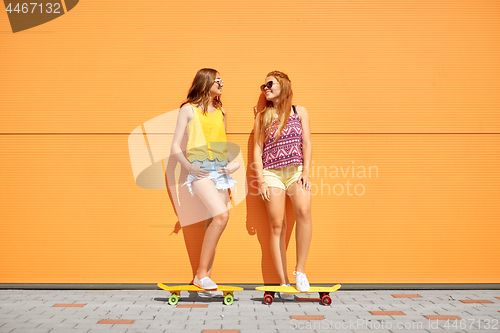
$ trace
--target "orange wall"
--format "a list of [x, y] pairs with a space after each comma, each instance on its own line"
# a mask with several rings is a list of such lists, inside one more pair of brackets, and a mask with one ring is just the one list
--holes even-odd
[[[175, 213], [166, 190], [145, 190], [134, 184], [128, 149], [128, 136], [137, 126], [180, 105], [198, 68], [216, 67], [224, 81], [223, 103], [228, 113], [228, 139], [241, 147], [247, 162], [251, 161], [253, 113], [266, 72], [277, 69], [287, 72], [292, 80], [296, 104], [304, 105], [310, 113], [313, 143], [314, 181], [313, 214], [314, 233], [307, 273], [311, 283], [499, 283], [500, 143], [500, 63], [500, 6], [497, 1], [306, 1], [219, 1], [216, 6], [207, 1], [177, 2], [172, 1], [126, 2], [86, 0], [56, 20], [22, 32], [12, 34], [6, 14], [0, 17], [0, 153], [0, 213], [0, 283], [124, 283], [189, 282], [197, 263], [203, 228], [201, 223], [179, 230]], [[264, 205], [251, 187], [248, 199], [232, 210], [229, 225], [220, 241], [213, 276], [218, 283], [277, 283], [269, 252], [267, 216]], [[377, 166], [379, 175], [365, 178], [341, 173], [340, 168]], [[347, 183], [364, 185], [364, 195], [333, 194], [333, 186]], [[294, 229], [289, 230], [288, 265], [291, 273], [295, 258]], [[329, 176], [335, 165], [339, 170], [339, 178]], [[289, 224], [293, 224], [293, 211], [288, 209]], [[247, 164], [249, 182], [254, 174]]]

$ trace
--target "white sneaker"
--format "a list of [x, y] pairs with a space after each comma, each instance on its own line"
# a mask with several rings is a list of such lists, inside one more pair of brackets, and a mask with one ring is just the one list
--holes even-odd
[[204, 298], [222, 298], [223, 296], [223, 292], [221, 291], [198, 291], [197, 294], [199, 297]]
[[[295, 295], [291, 293], [289, 293], [279, 292], [279, 297], [284, 300], [293, 300], [295, 299]], [[284, 284], [280, 286], [292, 286], [289, 284]]]
[[209, 277], [205, 277], [200, 280], [196, 275], [193, 281], [193, 284], [202, 289], [210, 290], [217, 289], [218, 287]]
[[296, 288], [301, 292], [307, 292], [310, 288], [310, 287], [306, 274], [300, 272], [294, 271], [293, 273], [295, 277], [296, 283]]

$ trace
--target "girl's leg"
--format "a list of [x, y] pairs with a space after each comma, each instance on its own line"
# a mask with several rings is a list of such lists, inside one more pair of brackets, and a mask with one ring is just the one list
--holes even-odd
[[[211, 277], [211, 272], [215, 256], [216, 250], [215, 250], [213, 255], [209, 262], [208, 267], [207, 276], [210, 277]], [[213, 218], [210, 218], [205, 221], [205, 233], [206, 231], [212, 222], [213, 220]]]
[[[286, 284], [290, 284], [289, 281], [287, 273], [287, 269], [286, 250], [286, 237], [287, 227], [286, 214], [284, 214], [283, 220], [283, 224], [281, 233], [280, 238], [280, 248], [281, 256], [282, 268], [284, 275], [285, 281], [284, 283], [280, 283], [280, 285]], [[286, 196], [285, 199], [286, 201]]]
[[274, 187], [270, 187], [270, 201], [266, 201], [266, 205], [268, 214], [271, 231], [270, 242], [270, 246], [274, 264], [281, 284], [289, 284], [286, 267], [286, 249], [285, 238], [286, 234], [285, 213], [285, 191], [279, 188]]
[[305, 273], [305, 266], [311, 242], [312, 234], [311, 205], [311, 194], [309, 190], [304, 190], [300, 184], [294, 183], [286, 190], [292, 202], [296, 219], [296, 238], [297, 260], [296, 271], [298, 272]]
[[[220, 196], [223, 201], [225, 206], [227, 207], [227, 203], [230, 201], [229, 196], [227, 190], [218, 190]], [[216, 248], [214, 252], [214, 253], [208, 265], [207, 276], [211, 278], [211, 273], [214, 260], [216, 252]], [[205, 230], [207, 230], [213, 220], [213, 217], [208, 219], [205, 222]]]
[[196, 276], [200, 279], [208, 276], [219, 239], [227, 224], [229, 217], [229, 213], [226, 205], [219, 192], [216, 188], [212, 180], [208, 179], [202, 179], [193, 181], [192, 185], [198, 195], [209, 211], [213, 215], [212, 221], [207, 228], [205, 234], [203, 242], [199, 267], [197, 271]]

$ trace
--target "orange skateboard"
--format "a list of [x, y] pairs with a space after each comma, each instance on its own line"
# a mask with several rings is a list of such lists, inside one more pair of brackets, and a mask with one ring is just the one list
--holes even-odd
[[[208, 291], [198, 287], [194, 285], [171, 286], [170, 287], [161, 283], [156, 284], [162, 289], [171, 292], [171, 296], [170, 296], [168, 301], [170, 305], [176, 305], [180, 297], [180, 291], [184, 290], [187, 291]], [[244, 289], [240, 287], [230, 286], [225, 286], [219, 285], [217, 289], [209, 290], [210, 291], [222, 291], [224, 297], [223, 301], [225, 305], [230, 305], [234, 302], [234, 297], [233, 292], [242, 290]]]

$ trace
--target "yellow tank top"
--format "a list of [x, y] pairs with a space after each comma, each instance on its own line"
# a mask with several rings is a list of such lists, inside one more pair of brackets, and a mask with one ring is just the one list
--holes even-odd
[[186, 157], [191, 163], [196, 159], [202, 161], [206, 159], [223, 161], [223, 160], [227, 161], [227, 142], [222, 111], [219, 107], [214, 113], [205, 113], [195, 106], [191, 104], [193, 111], [193, 117], [187, 126], [188, 136], [188, 141], [186, 151]]

